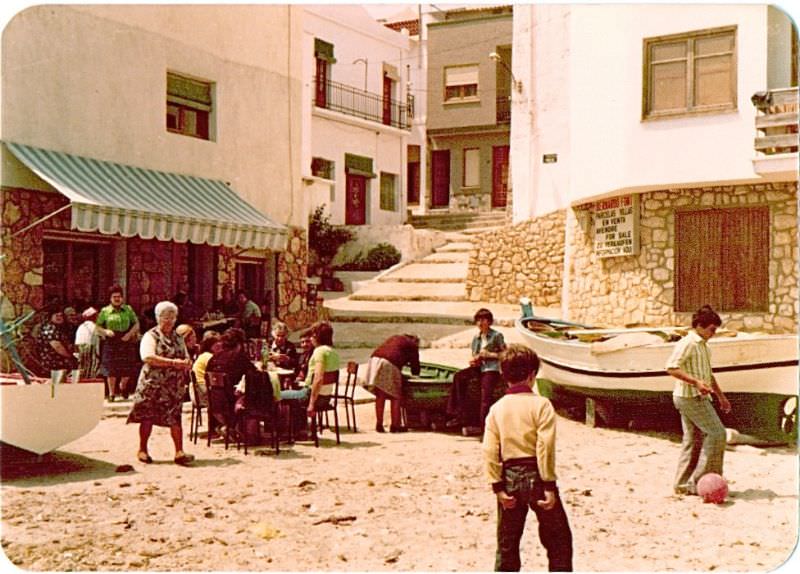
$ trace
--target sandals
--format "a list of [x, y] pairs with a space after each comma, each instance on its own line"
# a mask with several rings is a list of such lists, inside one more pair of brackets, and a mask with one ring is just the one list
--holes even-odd
[[175, 464], [183, 466], [186, 466], [196, 459], [195, 458], [194, 455], [183, 453], [179, 454], [181, 455], [177, 455], [174, 459]]
[[137, 459], [141, 462], [147, 464], [149, 464], [153, 462], [153, 460], [148, 453], [143, 451], [139, 451], [137, 454]]

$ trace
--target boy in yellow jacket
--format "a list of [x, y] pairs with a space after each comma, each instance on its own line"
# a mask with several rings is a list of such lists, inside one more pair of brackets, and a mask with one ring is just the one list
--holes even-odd
[[539, 538], [547, 552], [549, 571], [572, 571], [572, 535], [568, 520], [556, 486], [555, 463], [555, 412], [549, 400], [532, 392], [540, 362], [535, 352], [521, 345], [510, 345], [500, 356], [501, 374], [508, 385], [507, 394], [492, 406], [487, 417], [482, 446], [489, 480], [498, 502], [497, 543], [495, 571], [519, 571], [521, 566], [520, 553], [520, 540], [524, 530], [528, 507], [536, 514], [539, 525]]

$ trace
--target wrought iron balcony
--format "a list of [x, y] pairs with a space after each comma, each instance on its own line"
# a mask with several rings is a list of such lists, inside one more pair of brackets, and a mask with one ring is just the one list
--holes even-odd
[[508, 124], [511, 120], [511, 95], [506, 95], [496, 97], [496, 122], [499, 124]]
[[366, 120], [401, 129], [410, 129], [409, 114], [408, 106], [396, 100], [384, 98], [383, 96], [336, 82], [328, 81], [321, 85], [314, 79], [314, 103], [316, 107], [330, 110]]

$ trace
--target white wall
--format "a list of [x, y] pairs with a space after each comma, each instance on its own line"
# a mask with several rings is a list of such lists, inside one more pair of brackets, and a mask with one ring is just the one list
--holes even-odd
[[336, 162], [334, 201], [328, 210], [333, 224], [343, 224], [345, 215], [345, 152], [373, 158], [373, 171], [379, 176], [381, 171], [396, 174], [397, 209], [393, 211], [380, 210], [380, 178], [368, 180], [367, 223], [371, 225], [396, 225], [405, 221], [406, 205], [406, 178], [405, 167], [406, 145], [410, 132], [327, 110], [317, 110], [313, 104], [314, 39], [319, 38], [334, 45], [335, 62], [331, 67], [330, 80], [362, 90], [365, 84], [364, 77], [365, 66], [363, 62], [354, 63], [355, 59], [364, 58], [368, 60], [367, 92], [382, 95], [383, 63], [396, 67], [401, 80], [396, 83], [395, 99], [404, 103], [408, 78], [406, 64], [416, 66], [418, 60], [410, 55], [410, 42], [408, 36], [389, 29], [377, 22], [361, 7], [353, 5], [334, 5], [330, 6], [305, 6], [303, 30], [303, 130], [302, 167], [304, 175], [310, 175], [311, 157], [322, 157]]
[[[152, 169], [182, 173], [231, 182], [232, 189], [278, 223], [298, 225], [304, 222], [300, 189], [300, 19], [297, 8], [286, 6], [52, 6], [32, 6], [13, 17], [2, 34], [2, 138], [9, 141]], [[215, 136], [212, 142], [174, 134], [165, 131], [167, 70], [195, 76], [215, 83]], [[15, 185], [6, 179], [6, 169], [3, 184]]]
[[[755, 111], [749, 100], [753, 93], [767, 88], [767, 6], [737, 5], [630, 5], [547, 5], [515, 6], [515, 74], [524, 75], [525, 101], [515, 104], [512, 116], [512, 140], [524, 144], [516, 149], [512, 146], [515, 221], [557, 210], [585, 199], [631, 190], [705, 183], [744, 182], [758, 180], [752, 168]], [[738, 110], [728, 113], [642, 122], [642, 63], [644, 38], [729, 25], [737, 25], [737, 60]], [[543, 154], [558, 153], [558, 163], [541, 164]]]

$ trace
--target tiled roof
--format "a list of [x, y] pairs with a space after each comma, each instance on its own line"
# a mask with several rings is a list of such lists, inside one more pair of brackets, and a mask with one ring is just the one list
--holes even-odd
[[385, 26], [398, 32], [405, 28], [408, 29], [410, 35], [415, 36], [419, 35], [419, 19], [414, 19], [410, 20], [400, 21], [398, 22], [386, 23]]

